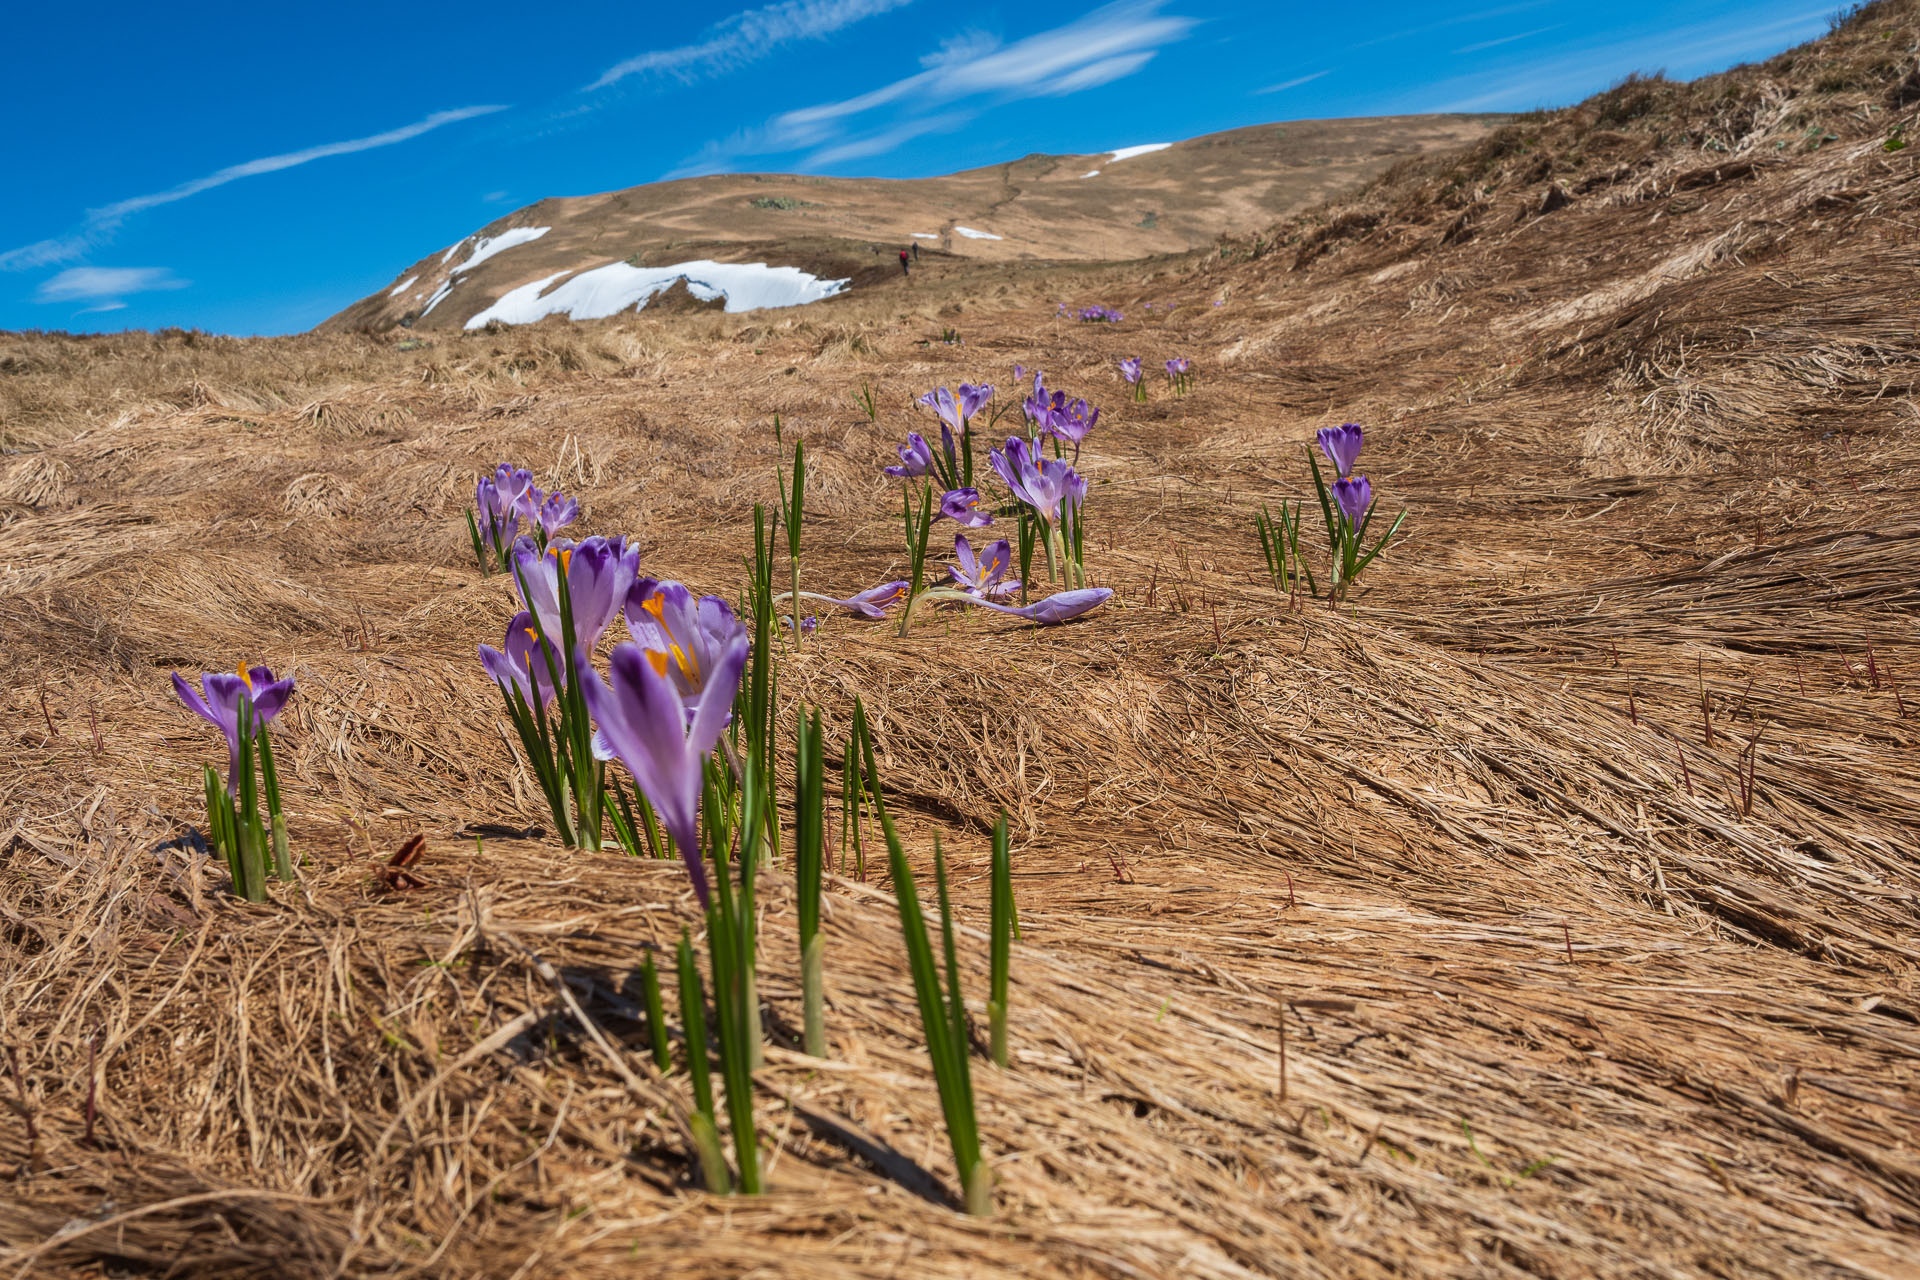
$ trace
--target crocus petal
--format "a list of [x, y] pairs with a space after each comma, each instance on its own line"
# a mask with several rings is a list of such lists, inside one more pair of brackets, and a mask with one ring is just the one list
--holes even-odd
[[977, 488], [968, 487], [948, 491], [942, 496], [939, 512], [940, 516], [953, 519], [967, 527], [977, 528], [991, 525], [993, 518], [992, 513], [979, 507], [980, 496]]
[[575, 651], [574, 672], [588, 709], [606, 745], [624, 763], [680, 852], [703, 908], [708, 902], [708, 886], [698, 839], [698, 818], [705, 759], [689, 754], [685, 705], [673, 684], [655, 670], [641, 646], [629, 642], [616, 645], [609, 660], [613, 684], [609, 687], [593, 668], [589, 652], [583, 645]]
[[1356, 424], [1349, 423], [1337, 428], [1321, 428], [1317, 433], [1318, 442], [1324, 454], [1334, 465], [1339, 476], [1345, 477], [1351, 474], [1362, 449], [1363, 439], [1362, 428]]
[[1365, 476], [1339, 479], [1331, 488], [1332, 495], [1347, 523], [1357, 528], [1372, 503], [1370, 484]]

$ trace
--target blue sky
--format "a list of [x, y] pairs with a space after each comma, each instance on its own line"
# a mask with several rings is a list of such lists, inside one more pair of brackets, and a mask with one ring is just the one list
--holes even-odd
[[393, 279], [402, 267], [531, 201], [719, 170], [911, 177], [949, 172], [1036, 152], [1096, 152], [1274, 120], [1445, 111], [1517, 110], [1571, 103], [1638, 69], [1687, 78], [1765, 56], [1823, 32], [1834, 7], [1795, 0], [1543, 0], [1450, 4], [1405, 0], [1339, 5], [1223, 0], [1025, 0], [1016, 6], [959, 0], [786, 0], [766, 5], [468, 2], [458, 7], [383, 3], [135, 5], [25, 5], [11, 15], [0, 55], [0, 99], [10, 180], [0, 204], [0, 329], [190, 326], [241, 334], [301, 331]]

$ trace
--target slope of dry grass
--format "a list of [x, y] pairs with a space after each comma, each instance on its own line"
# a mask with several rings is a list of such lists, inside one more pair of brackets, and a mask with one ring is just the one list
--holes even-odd
[[[1541, 180], [1502, 176], [1469, 220], [1383, 186], [1374, 223], [1256, 257], [968, 280], [822, 315], [650, 317], [447, 339], [408, 352], [378, 340], [4, 339], [0, 645], [8, 670], [0, 912], [0, 1099], [0, 1241], [16, 1274], [927, 1276], [1911, 1276], [1920, 1226], [1920, 781], [1920, 452], [1914, 431], [1914, 153], [1886, 150], [1895, 72], [1791, 110], [1880, 108], [1849, 135], [1718, 176], [1696, 136], [1671, 129], [1622, 177], [1540, 215]], [[630, 981], [641, 956], [694, 918], [681, 873], [507, 835], [542, 821], [472, 653], [504, 626], [510, 590], [469, 565], [460, 510], [481, 467], [517, 457], [582, 496], [590, 531], [637, 533], [648, 569], [733, 594], [751, 505], [772, 495], [774, 413], [813, 457], [807, 577], [834, 590], [880, 581], [900, 558], [892, 492], [876, 469], [927, 385], [1008, 374], [1016, 360], [1109, 406], [1088, 447], [1092, 568], [1118, 599], [1080, 624], [1036, 632], [988, 618], [932, 618], [909, 638], [836, 620], [786, 669], [785, 692], [825, 706], [837, 742], [855, 693], [877, 710], [885, 773], [918, 858], [938, 831], [958, 863], [962, 919], [984, 923], [986, 823], [1010, 811], [1025, 936], [1015, 966], [1012, 1070], [975, 1077], [1003, 1214], [977, 1223], [941, 1204], [951, 1173], [886, 886], [847, 867], [828, 904], [831, 1062], [800, 1056], [792, 904], [773, 875], [761, 938], [771, 1061], [757, 1083], [774, 1191], [754, 1202], [698, 1195], [669, 1118], [685, 1083], [647, 1070]], [[182, 836], [208, 736], [171, 701], [164, 673], [249, 658], [299, 673], [279, 744], [303, 879], [266, 908], [238, 906]], [[1366, 469], [1411, 530], [1347, 611], [1276, 596], [1257, 565], [1251, 505], [1305, 490], [1304, 440], [1342, 419], [1370, 426]], [[1914, 52], [1912, 8], [1882, 5], [1793, 65], [1850, 85], [1859, 50]], [[1114, 360], [1196, 356], [1196, 393], [1127, 405]], [[371, 861], [424, 831], [429, 889], [381, 892]], [[1053, 320], [1058, 295], [1122, 306], [1119, 328]], [[984, 990], [984, 940], [966, 934], [971, 991]], [[878, 426], [851, 410], [862, 379], [879, 390]], [[1762, 98], [1773, 63], [1729, 84]]]

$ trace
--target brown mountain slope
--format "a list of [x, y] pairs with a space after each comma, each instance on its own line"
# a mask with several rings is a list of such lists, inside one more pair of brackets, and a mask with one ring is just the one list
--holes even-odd
[[[972, 262], [1123, 260], [1200, 248], [1315, 204], [1378, 174], [1395, 160], [1480, 139], [1509, 117], [1456, 115], [1285, 122], [1203, 136], [1130, 158], [1041, 155], [939, 178], [894, 180], [732, 174], [672, 181], [590, 196], [547, 199], [517, 211], [398, 273], [393, 283], [325, 322], [321, 330], [381, 329], [405, 322], [420, 328], [458, 328], [515, 286], [620, 261], [652, 267], [704, 259], [795, 266], [826, 279], [851, 279], [856, 290], [900, 281], [893, 254], [907, 245]], [[543, 234], [464, 269], [478, 244], [506, 233], [545, 227]], [[958, 227], [998, 238], [969, 236]]]
[[[1009, 262], [819, 307], [747, 316], [643, 314], [470, 333], [228, 340], [189, 334], [0, 338], [0, 636], [7, 759], [0, 873], [0, 1250], [22, 1274], [260, 1276], [1041, 1277], [1907, 1280], [1920, 1213], [1920, 331], [1920, 167], [1914, 159], [1920, 2], [1863, 11], [1825, 41], [1697, 85], [1637, 85], [1383, 180], [1365, 195], [1203, 260], [1027, 269]], [[987, 826], [1011, 814], [1023, 937], [1014, 947], [1010, 1069], [973, 1075], [1000, 1216], [984, 1225], [947, 1205], [954, 1175], [886, 884], [849, 863], [826, 897], [829, 1061], [802, 1055], [790, 866], [762, 876], [760, 989], [770, 1046], [755, 1098], [771, 1193], [751, 1201], [702, 1195], [677, 1126], [687, 1073], [653, 1074], [632, 971], [698, 922], [679, 867], [568, 852], [525, 829], [546, 822], [474, 656], [513, 611], [511, 588], [473, 568], [462, 510], [478, 472], [511, 457], [582, 498], [585, 532], [637, 535], [646, 569], [734, 597], [753, 512], [796, 436], [808, 445], [805, 584], [839, 595], [900, 572], [899, 488], [878, 475], [930, 385], [1008, 379], [1015, 361], [1106, 406], [1084, 449], [1090, 573], [1118, 598], [1073, 626], [1038, 631], [979, 615], [929, 615], [907, 636], [835, 616], [781, 670], [784, 726], [804, 697], [842, 743], [854, 695], [875, 715], [891, 805], [921, 874], [939, 837], [954, 875], [967, 996], [982, 1017]], [[275, 731], [302, 882], [240, 907], [191, 840], [199, 766], [221, 747], [166, 689], [169, 668], [225, 670], [244, 657], [296, 672], [301, 686]], [[1317, 425], [1366, 423], [1365, 472], [1410, 530], [1338, 611], [1271, 587], [1250, 529], [1256, 507], [1311, 494], [1303, 453]], [[1194, 393], [1128, 401], [1113, 366], [1129, 355], [1196, 359]], [[373, 867], [418, 832], [426, 887], [389, 891]], [[1121, 326], [1056, 320], [1055, 297], [1120, 305]]]

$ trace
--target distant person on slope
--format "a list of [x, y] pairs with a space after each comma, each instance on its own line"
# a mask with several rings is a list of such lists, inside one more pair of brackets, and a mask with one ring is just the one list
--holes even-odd
[[920, 247], [916, 240], [911, 246], [913, 261], [917, 263], [920, 255]]
[[910, 272], [909, 253], [907, 249], [903, 249], [899, 251], [898, 258], [902, 269], [903, 275], [910, 277]]

